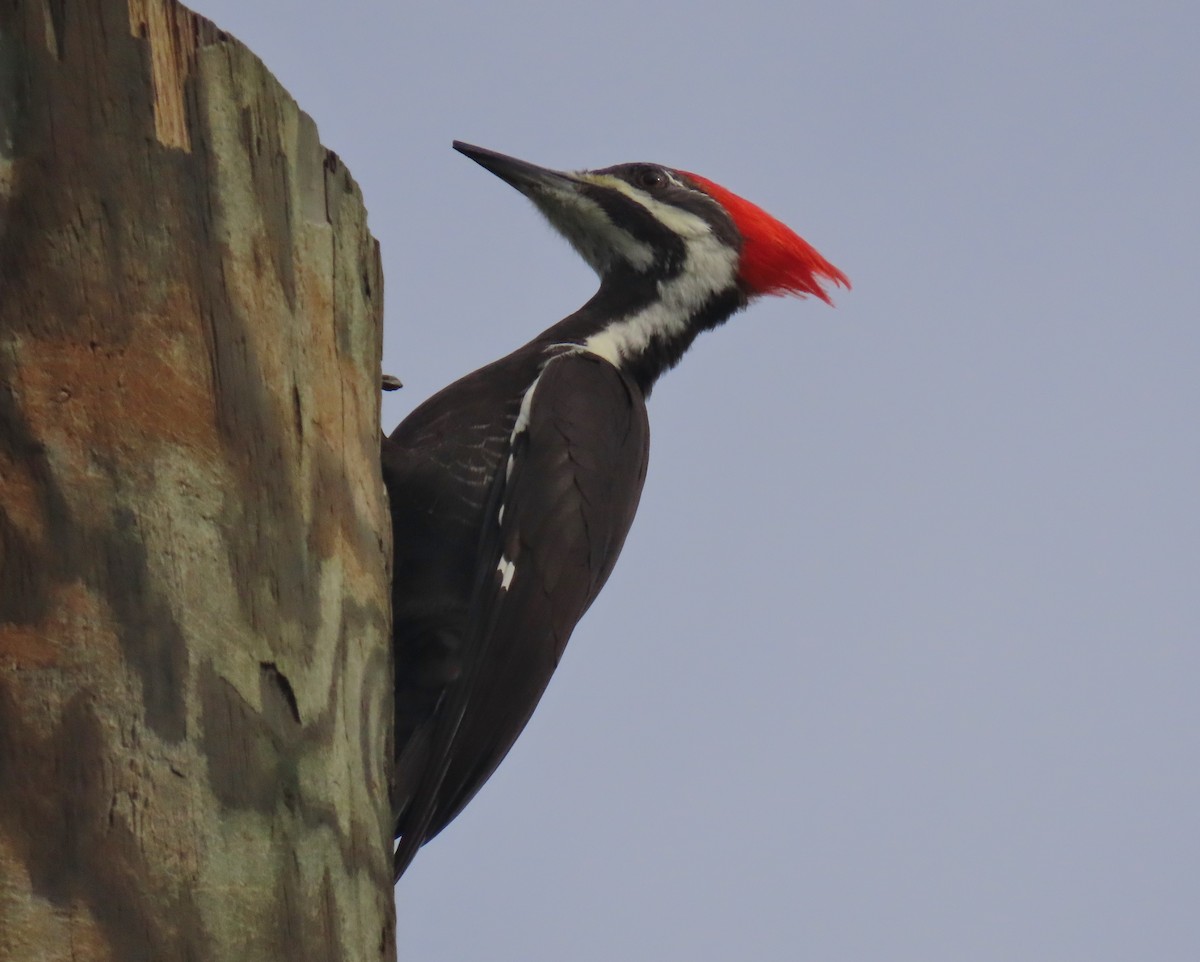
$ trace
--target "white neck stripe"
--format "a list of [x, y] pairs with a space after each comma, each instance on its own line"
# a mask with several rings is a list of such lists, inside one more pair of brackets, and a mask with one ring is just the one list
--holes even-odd
[[713, 295], [730, 287], [735, 283], [739, 253], [722, 243], [709, 230], [701, 235], [686, 241], [686, 252], [682, 273], [658, 284], [659, 298], [648, 306], [607, 326], [604, 330], [589, 337], [584, 345], [587, 350], [604, 357], [619, 368], [624, 359], [641, 354], [656, 337], [668, 340], [684, 333], [690, 321]]

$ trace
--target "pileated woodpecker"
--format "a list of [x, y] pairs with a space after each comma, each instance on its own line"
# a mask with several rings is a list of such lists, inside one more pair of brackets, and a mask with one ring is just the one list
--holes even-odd
[[500, 763], [530, 718], [577, 623], [608, 578], [635, 514], [647, 467], [649, 433], [645, 400], [659, 376], [677, 362], [699, 333], [718, 326], [759, 295], [812, 294], [829, 302], [820, 279], [849, 287], [846, 277], [789, 228], [747, 201], [703, 177], [654, 164], [636, 163], [583, 172], [558, 172], [456, 141], [456, 149], [525, 194], [600, 276], [599, 290], [584, 306], [510, 354], [458, 380], [417, 407], [383, 443], [382, 464], [391, 504], [395, 545], [393, 598], [396, 709], [395, 874], [398, 880], [418, 849], [457, 815]]

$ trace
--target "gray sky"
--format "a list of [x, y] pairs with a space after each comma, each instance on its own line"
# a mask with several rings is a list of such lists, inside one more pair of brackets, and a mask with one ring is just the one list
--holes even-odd
[[652, 463], [641, 510], [612, 580], [578, 630], [535, 718], [505, 764], [458, 821], [422, 852], [397, 891], [403, 960], [771, 960], [973, 962], [1200, 959], [1200, 272], [1200, 7], [1194, 2], [986, 2], [680, 4], [257, 3], [195, 0], [196, 7], [253, 47], [308, 112], [361, 183], [385, 262], [387, 311], [385, 366], [407, 385], [383, 404], [386, 428], [444, 383], [510, 350], [582, 303], [595, 289], [591, 274], [517, 193], [449, 148], [454, 137], [562, 168], [647, 160], [693, 169], [755, 200], [803, 234], [855, 281], [833, 310], [813, 301], [764, 301], [700, 342], [651, 399]]

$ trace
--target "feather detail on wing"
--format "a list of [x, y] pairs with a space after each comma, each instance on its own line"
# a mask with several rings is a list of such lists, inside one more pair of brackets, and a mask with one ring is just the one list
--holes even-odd
[[647, 467], [649, 434], [643, 395], [631, 379], [605, 360], [587, 352], [571, 352], [547, 361], [510, 446], [511, 472], [501, 465], [493, 484], [480, 541], [475, 585], [466, 628], [463, 674], [440, 705], [431, 737], [429, 761], [414, 797], [395, 859], [397, 879], [421, 846], [459, 813], [501, 762], [531, 716], [563, 652], [572, 630], [610, 575], [636, 511]]

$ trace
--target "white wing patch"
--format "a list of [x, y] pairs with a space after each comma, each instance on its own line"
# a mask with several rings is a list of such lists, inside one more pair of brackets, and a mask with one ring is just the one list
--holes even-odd
[[[505, 472], [505, 483], [509, 483], [515, 464], [512, 449], [519, 435], [528, 428], [531, 413], [533, 398], [541, 376], [540, 372], [527, 389], [522, 399], [517, 418], [509, 439], [509, 452], [506, 463]], [[502, 525], [504, 513], [504, 504], [502, 499], [497, 516], [497, 524]]]
[[501, 576], [501, 590], [507, 591], [515, 574], [515, 564], [502, 555], [496, 570]]
[[[509, 451], [505, 468], [505, 485], [510, 481], [515, 464], [513, 448], [518, 437], [529, 428], [533, 399], [541, 377], [540, 371], [523, 395], [517, 417], [509, 438]], [[502, 588], [506, 590], [512, 578], [515, 568], [512, 562], [502, 558], [498, 570], [503, 575]], [[497, 513], [497, 524], [502, 527], [505, 511], [505, 504], [502, 497]]]
[[518, 436], [528, 428], [533, 398], [541, 376], [540, 372], [523, 395], [517, 419], [510, 436], [510, 447]]

